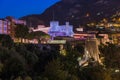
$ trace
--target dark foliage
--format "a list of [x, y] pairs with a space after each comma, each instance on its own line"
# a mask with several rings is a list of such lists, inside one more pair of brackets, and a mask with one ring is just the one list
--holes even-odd
[[119, 80], [120, 76], [119, 76], [120, 74], [119, 69], [120, 71], [119, 60], [120, 62], [120, 57], [119, 53], [120, 47], [112, 44], [104, 45], [100, 46], [100, 50], [104, 59], [104, 64], [103, 66], [99, 65], [91, 65], [84, 67], [80, 67], [78, 64], [77, 58], [81, 56], [84, 50], [83, 45], [74, 45], [70, 43], [66, 43], [68, 44], [64, 45], [64, 49], [66, 50], [66, 55], [62, 55], [60, 52], [60, 48], [59, 45], [47, 45], [37, 44], [39, 45], [31, 44], [13, 44], [15, 45], [11, 48], [0, 46], [0, 79], [5, 80], [32, 80], [30, 79], [37, 80]]
[[0, 34], [0, 44], [5, 47], [10, 48], [12, 48], [14, 43], [13, 42], [12, 38], [8, 35]]

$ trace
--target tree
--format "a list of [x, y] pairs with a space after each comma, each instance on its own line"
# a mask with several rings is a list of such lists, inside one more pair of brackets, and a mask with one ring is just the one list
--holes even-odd
[[[78, 60], [77, 62], [78, 57], [82, 56], [81, 55], [77, 50], [75, 46], [75, 48], [71, 46], [73, 45], [71, 43], [67, 43], [66, 46], [66, 55], [63, 60], [64, 64], [66, 65], [65, 68], [65, 69], [69, 71], [69, 73], [77, 75], [77, 73], [79, 66], [78, 68], [79, 64], [78, 66]], [[81, 48], [81, 47], [80, 46], [80, 48]]]
[[21, 76], [19, 76], [15, 79], [13, 80], [23, 80]]
[[13, 41], [9, 35], [0, 35], [0, 41], [2, 46], [10, 48], [13, 47], [14, 42]]
[[24, 80], [32, 80], [32, 78], [30, 76], [26, 76]]
[[16, 76], [14, 77], [21, 75], [23, 75], [25, 70], [24, 67], [24, 66], [21, 61], [16, 58], [10, 58], [8, 62], [5, 64], [4, 75], [6, 78], [10, 78], [12, 76]]
[[51, 37], [47, 34], [41, 31], [37, 31], [35, 32], [31, 32], [27, 35], [27, 39], [33, 40], [31, 39], [37, 39], [39, 44], [40, 43], [42, 42], [40, 41], [45, 41], [49, 38]]
[[120, 68], [120, 47], [114, 44], [109, 44], [107, 45], [106, 45], [102, 47], [100, 47], [100, 50], [104, 58], [104, 63], [107, 68]]
[[46, 38], [49, 38], [49, 35], [41, 31], [36, 31], [38, 32], [34, 32], [35, 38], [38, 39], [38, 43], [42, 43], [41, 42], [43, 39], [45, 41]]
[[30, 40], [34, 39], [35, 35], [34, 32], [31, 32], [27, 34], [26, 38]]
[[9, 53], [9, 49], [8, 49], [4, 47], [1, 47], [0, 45], [0, 60], [3, 64], [8, 58], [9, 60], [10, 54]]
[[0, 75], [3, 70], [3, 66], [4, 67], [3, 63], [0, 62]]
[[25, 36], [27, 35], [29, 30], [28, 27], [20, 24], [18, 24], [15, 29], [15, 36], [16, 38], [20, 38], [22, 43], [22, 39], [27, 37]]
[[45, 77], [49, 78], [47, 79], [50, 80], [67, 80], [68, 76], [68, 72], [63, 70], [63, 63], [62, 65], [59, 59], [56, 60], [54, 60], [48, 63], [48, 64], [45, 68], [45, 72], [44, 73]]
[[112, 80], [111, 74], [110, 70], [104, 69], [105, 68], [99, 65], [97, 66], [88, 66], [80, 69], [79, 75], [82, 80]]

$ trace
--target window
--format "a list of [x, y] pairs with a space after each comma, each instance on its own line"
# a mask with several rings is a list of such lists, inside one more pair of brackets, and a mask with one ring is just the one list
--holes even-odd
[[2, 24], [2, 21], [0, 19], [0, 24]]
[[0, 30], [0, 34], [2, 34], [2, 30]]
[[4, 21], [4, 25], [7, 25], [7, 23], [8, 22]]
[[0, 25], [0, 30], [2, 30], [2, 27]]
[[4, 31], [7, 31], [7, 27], [4, 27]]

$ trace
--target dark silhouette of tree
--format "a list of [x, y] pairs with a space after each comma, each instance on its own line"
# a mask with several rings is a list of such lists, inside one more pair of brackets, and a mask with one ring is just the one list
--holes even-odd
[[2, 46], [9, 48], [13, 47], [14, 44], [12, 39], [9, 35], [5, 35], [4, 34], [0, 35], [0, 41]]
[[111, 76], [111, 73], [109, 69], [108, 70], [103, 68], [104, 67], [99, 65], [97, 66], [88, 66], [80, 69], [79, 74], [79, 78], [80, 76], [81, 80], [113, 80]]
[[48, 80], [79, 80], [78, 77], [77, 77], [74, 75], [69, 74], [69, 71], [65, 70], [64, 69], [64, 64], [62, 63], [61, 62], [59, 59], [55, 59], [57, 60], [54, 60], [48, 63], [48, 65], [46, 65], [45, 69], [44, 76], [48, 78]]
[[15, 36], [16, 38], [20, 38], [21, 39], [21, 43], [23, 38], [26, 38], [27, 35], [29, 30], [28, 27], [20, 24], [17, 24], [15, 28]]
[[33, 39], [37, 39], [39, 44], [40, 43], [42, 42], [40, 41], [46, 41], [50, 36], [47, 34], [41, 31], [37, 31], [35, 32], [30, 32], [27, 36], [28, 39], [32, 40]]
[[107, 68], [120, 68], [120, 47], [114, 44], [110, 44], [106, 45], [100, 48], [100, 50], [104, 58], [104, 63]]

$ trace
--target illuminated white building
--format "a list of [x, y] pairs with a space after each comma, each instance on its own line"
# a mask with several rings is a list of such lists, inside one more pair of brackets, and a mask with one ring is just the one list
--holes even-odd
[[68, 24], [70, 23], [68, 22], [66, 22], [66, 25], [59, 25], [59, 22], [57, 21], [51, 21], [50, 24], [50, 28], [48, 32], [48, 33], [51, 37], [62, 36], [66, 36], [73, 37], [74, 32], [73, 31], [73, 26]]
[[29, 29], [34, 32], [39, 31], [40, 31], [44, 32], [48, 34], [48, 31], [50, 27], [46, 27], [43, 25], [38, 25], [38, 27], [36, 29], [32, 28]]

